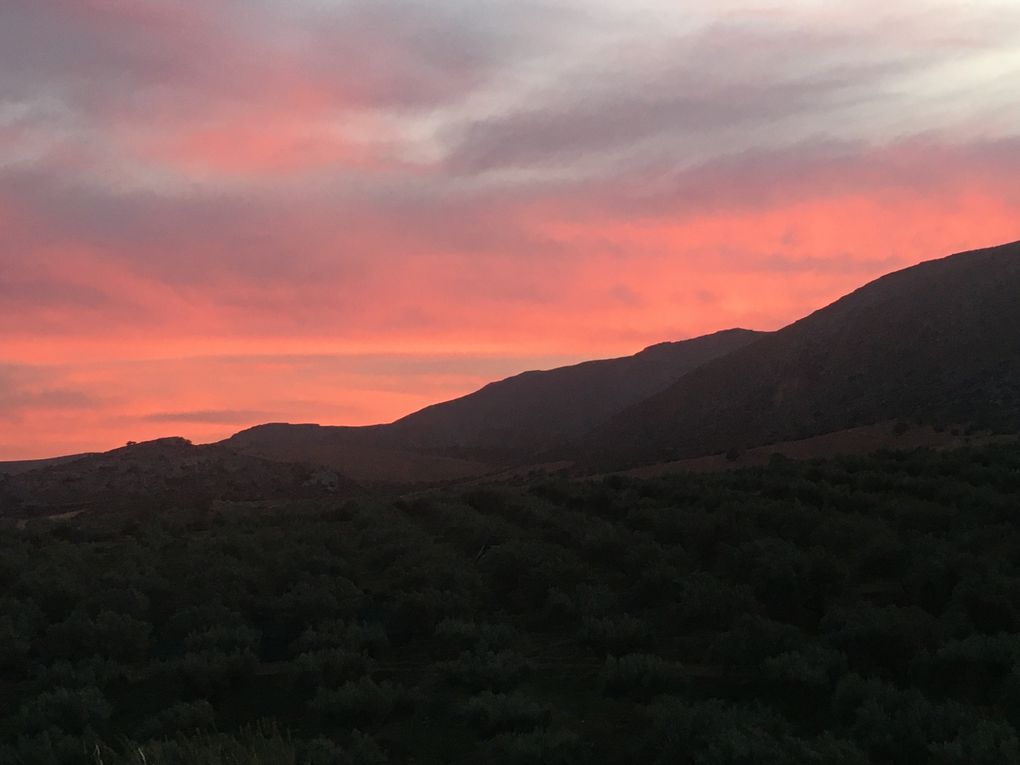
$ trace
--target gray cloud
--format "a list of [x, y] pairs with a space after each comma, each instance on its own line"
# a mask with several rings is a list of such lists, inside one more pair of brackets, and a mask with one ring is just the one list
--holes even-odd
[[[827, 29], [803, 25], [795, 16], [786, 22], [752, 26], [732, 17], [685, 36], [674, 36], [665, 30], [661, 39], [625, 41], [626, 47], [644, 50], [638, 57], [621, 50], [607, 61], [589, 61], [532, 98], [486, 118], [452, 124], [445, 135], [447, 148], [446, 167], [455, 175], [527, 168], [585, 173], [591, 164], [612, 175], [641, 162], [697, 163], [744, 148], [767, 145], [777, 147], [820, 137], [838, 140], [857, 138], [868, 121], [881, 124], [903, 107], [903, 82], [928, 70], [942, 56], [974, 54], [975, 41], [964, 36], [936, 35], [935, 30], [949, 31], [959, 15], [950, 14], [940, 19], [915, 17], [918, 27], [905, 34], [883, 28]], [[1002, 40], [984, 40], [984, 50], [1004, 49]]]
[[448, 0], [351, 0], [335, 3], [262, 3], [238, 0], [209, 3], [80, 2], [76, 0], [51, 0], [45, 3], [5, 3], [0, 10], [0, 99], [33, 102], [55, 99], [68, 106], [79, 127], [114, 114], [136, 120], [199, 116], [215, 108], [276, 101], [282, 109], [305, 88], [333, 102], [329, 105], [341, 112], [362, 108], [432, 108], [463, 96], [501, 68], [522, 59], [555, 39], [556, 29], [572, 20], [552, 3], [522, 3], [513, 9], [494, 2], [461, 3]]
[[19, 423], [28, 412], [39, 409], [72, 411], [100, 404], [100, 399], [90, 392], [68, 386], [60, 381], [59, 374], [40, 368], [14, 364], [0, 364], [0, 420]]

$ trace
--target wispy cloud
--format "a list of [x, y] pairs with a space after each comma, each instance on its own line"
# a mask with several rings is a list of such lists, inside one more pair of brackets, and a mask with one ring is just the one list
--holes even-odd
[[382, 421], [525, 367], [636, 350], [645, 345], [735, 325], [775, 328], [887, 270], [948, 252], [1018, 238], [1020, 150], [1020, 9], [1008, 0], [826, 4], [805, 0], [699, 3], [599, 0], [429, 0], [164, 3], [56, 1], [6, 4], [0, 14], [0, 348], [18, 379], [0, 386], [6, 456], [36, 456], [180, 431], [198, 440], [218, 437], [256, 417], [353, 422]]

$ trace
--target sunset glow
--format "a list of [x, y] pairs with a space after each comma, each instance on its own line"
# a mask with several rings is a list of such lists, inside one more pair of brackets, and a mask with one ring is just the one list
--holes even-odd
[[110, 448], [128, 441], [178, 434], [203, 443], [267, 421], [361, 424], [386, 421], [522, 370], [635, 352], [650, 344], [736, 326], [775, 330], [882, 274], [948, 253], [1020, 239], [1020, 6], [1013, 0], [835, 3], [799, 0], [674, 3], [670, 0], [532, 0], [516, 3], [457, 0], [47, 0], [0, 4], [0, 459], [23, 459]]

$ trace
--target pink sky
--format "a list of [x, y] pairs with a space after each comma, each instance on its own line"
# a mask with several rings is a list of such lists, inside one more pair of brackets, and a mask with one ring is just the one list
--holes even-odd
[[517, 371], [634, 352], [649, 344], [736, 326], [773, 330], [888, 271], [956, 251], [1020, 239], [1020, 9], [1013, 0], [830, 3], [817, 0], [681, 3], [664, 0], [428, 0], [219, 0], [207, 3], [143, 0], [51, 0], [0, 5], [0, 460], [111, 448], [128, 441], [176, 434], [208, 442], [264, 420], [358, 424], [389, 420]]

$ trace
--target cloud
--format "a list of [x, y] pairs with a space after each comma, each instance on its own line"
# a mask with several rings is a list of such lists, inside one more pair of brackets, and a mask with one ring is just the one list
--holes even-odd
[[213, 440], [262, 413], [281, 419], [363, 423], [390, 419], [525, 368], [632, 352], [646, 345], [735, 325], [774, 329], [884, 272], [957, 250], [1016, 239], [1020, 208], [1020, 102], [1011, 86], [1020, 74], [1020, 9], [1006, 0], [824, 4], [811, 1], [688, 3], [600, 0], [364, 0], [203, 3], [55, 0], [3, 5], [0, 16], [0, 348], [18, 373], [0, 380], [0, 404], [8, 418], [8, 456], [78, 451], [166, 434]]
[[532, 12], [506, 14], [494, 21], [491, 4], [394, 0], [275, 4], [228, 1], [210, 4], [110, 2], [60, 2], [5, 8], [0, 33], [0, 103], [19, 112], [19, 123], [33, 125], [35, 136], [22, 136], [23, 150], [41, 148], [37, 136], [48, 133], [50, 148], [74, 149], [96, 165], [91, 180], [96, 183], [177, 184], [197, 181], [212, 184], [388, 166], [404, 162], [400, 136], [407, 123], [462, 100], [512, 62], [521, 62], [549, 32], [542, 24], [562, 14], [536, 3]]
[[35, 412], [55, 412], [71, 414], [76, 411], [103, 403], [101, 398], [88, 391], [53, 380], [35, 368], [14, 364], [0, 364], [0, 420], [18, 424], [22, 423]]
[[0, 459], [15, 459], [110, 448], [124, 443], [183, 434], [197, 442], [215, 442], [241, 429], [267, 421], [347, 423], [362, 424], [388, 421], [439, 400], [451, 398], [526, 368], [547, 368], [578, 360], [572, 356], [509, 356], [461, 352], [453, 355], [420, 350], [415, 353], [279, 354], [207, 356], [120, 360], [89, 358], [69, 359], [57, 364], [0, 365], [0, 419], [4, 424], [5, 439], [0, 440]]
[[[88, 187], [69, 187], [54, 175], [0, 172], [0, 208], [15, 211], [6, 231], [18, 246], [0, 257], [7, 261], [0, 292], [17, 309], [0, 314], [0, 327], [12, 334], [136, 335], [143, 344], [151, 336], [246, 338], [333, 337], [335, 342], [397, 338], [413, 345], [432, 335], [475, 344], [482, 338], [527, 338], [543, 323], [562, 332], [592, 321], [583, 314], [608, 295], [631, 294], [635, 299], [611, 302], [632, 312], [634, 324], [647, 317], [646, 277], [656, 286], [666, 273], [685, 280], [730, 277], [735, 286], [741, 274], [783, 274], [793, 271], [840, 277], [843, 287], [892, 267], [977, 244], [1015, 238], [1010, 216], [1020, 205], [1013, 172], [1020, 158], [1020, 146], [1015, 139], [952, 146], [928, 137], [875, 148], [859, 142], [815, 142], [788, 148], [745, 151], [681, 170], [641, 167], [607, 180], [509, 190], [496, 187], [465, 195], [429, 195], [427, 188], [401, 199], [367, 197], [337, 211], [319, 199], [299, 207], [287, 196], [113, 194]], [[723, 325], [751, 317], [718, 315], [710, 320]], [[603, 309], [606, 325], [617, 324], [613, 311]], [[770, 326], [796, 313], [768, 316]], [[647, 332], [666, 331], [655, 318]], [[622, 282], [616, 272], [623, 267], [630, 282]]]
[[[837, 140], [874, 139], [874, 127], [888, 125], [909, 103], [914, 119], [932, 118], [926, 129], [939, 128], [944, 116], [930, 113], [928, 104], [912, 103], [904, 91], [944, 56], [956, 57], [959, 70], [967, 72], [967, 62], [1004, 50], [1019, 39], [1020, 19], [1014, 11], [1002, 17], [950, 9], [941, 14], [900, 11], [893, 26], [878, 23], [897, 6], [894, 2], [862, 25], [860, 13], [842, 19], [794, 8], [769, 16], [733, 12], [682, 35], [663, 30], [659, 37], [640, 39], [624, 38], [601, 59], [586, 60], [567, 76], [503, 112], [453, 125], [447, 137], [447, 166], [452, 172], [469, 174], [529, 168], [551, 173], [615, 173], [628, 164], [658, 162], [693, 165], [731, 152], [735, 146], [790, 146], [823, 135]], [[1013, 35], [988, 35], [989, 23], [1011, 22]], [[993, 98], [980, 109], [974, 103], [968, 117], [977, 121], [997, 106]]]

